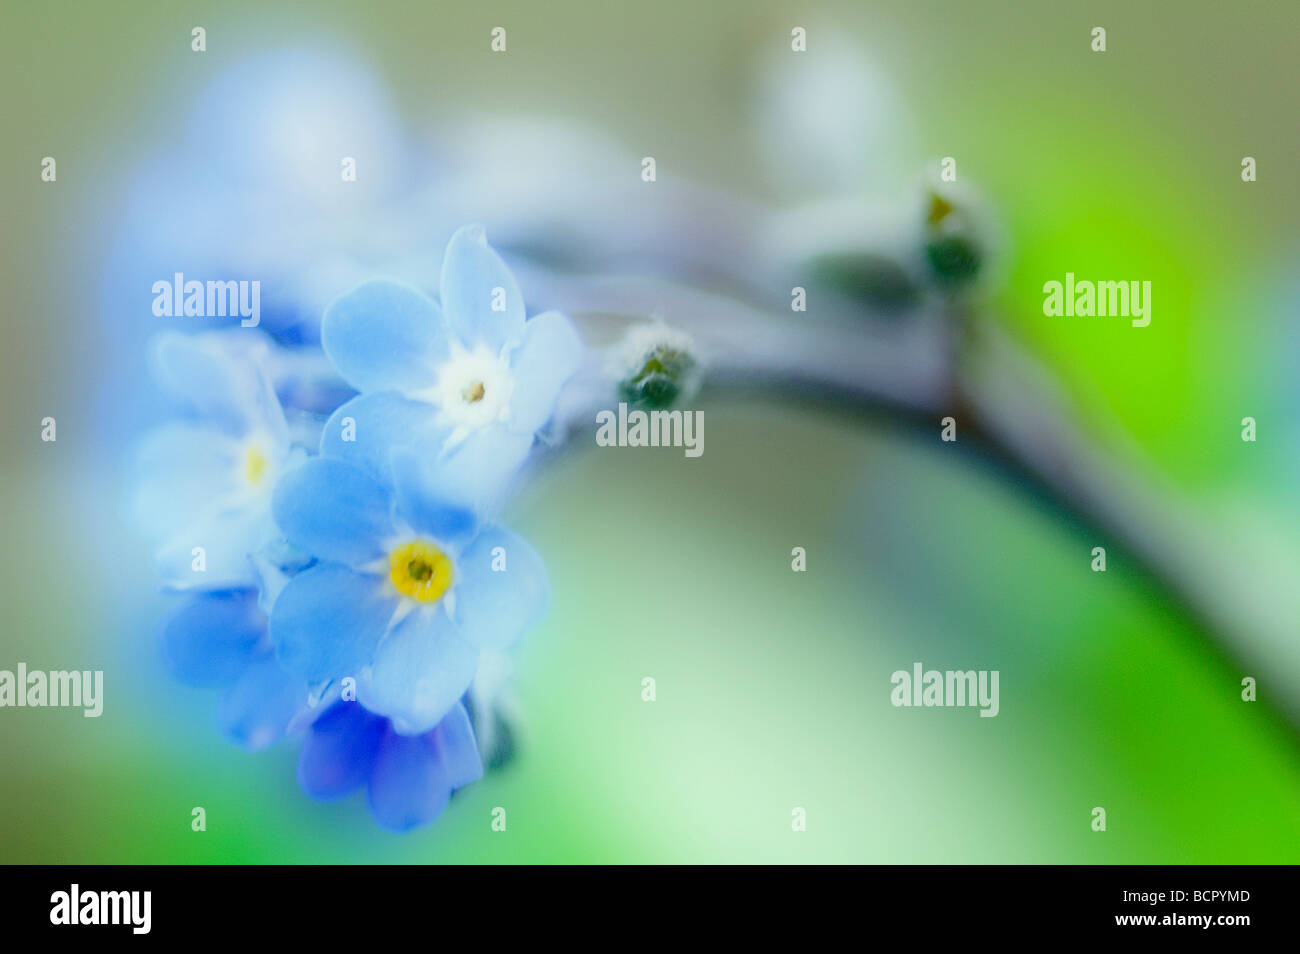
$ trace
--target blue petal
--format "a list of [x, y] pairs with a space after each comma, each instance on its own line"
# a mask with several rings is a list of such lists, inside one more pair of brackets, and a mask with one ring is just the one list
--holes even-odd
[[260, 750], [280, 740], [293, 716], [306, 704], [306, 687], [302, 680], [291, 675], [269, 653], [248, 667], [227, 691], [220, 705], [219, 720], [224, 735], [233, 742], [251, 751]]
[[271, 639], [284, 666], [313, 684], [355, 674], [371, 660], [390, 623], [397, 606], [396, 600], [385, 593], [385, 581], [382, 577], [362, 575], [337, 564], [319, 564], [292, 578], [277, 599], [270, 618], [269, 629]]
[[[532, 433], [515, 432], [498, 423], [476, 431], [450, 450], [445, 444], [452, 431], [436, 424], [437, 410], [428, 403], [409, 400], [391, 391], [358, 396], [337, 409], [323, 428], [320, 454], [362, 466], [387, 485], [420, 486], [423, 497], [436, 503], [471, 509], [482, 515], [494, 512], [534, 443]], [[422, 518], [416, 507], [408, 520]]]
[[478, 521], [473, 508], [447, 499], [433, 478], [438, 472], [436, 465], [431, 468], [412, 450], [396, 450], [391, 456], [398, 515], [415, 531], [430, 536], [443, 543], [455, 543], [472, 538], [477, 531]]
[[[530, 544], [517, 534], [498, 528], [489, 528], [480, 534], [456, 561], [455, 615], [465, 639], [479, 650], [496, 650], [509, 646], [528, 628], [544, 616], [549, 604], [549, 587], [543, 561]], [[504, 562], [505, 569], [492, 569]], [[493, 553], [498, 547], [501, 551], [499, 557]]]
[[416, 289], [393, 281], [369, 281], [335, 300], [325, 311], [321, 329], [322, 347], [343, 378], [356, 389], [363, 392], [389, 390], [407, 391], [430, 387], [436, 379], [436, 367], [446, 359], [449, 349], [447, 330], [437, 304]]
[[373, 664], [361, 673], [357, 686], [358, 700], [370, 710], [392, 719], [396, 730], [404, 734], [418, 734], [432, 729], [468, 689], [476, 669], [478, 652], [463, 639], [444, 611], [441, 602], [417, 608], [393, 628], [375, 654]]
[[248, 590], [191, 597], [162, 627], [161, 649], [168, 669], [179, 682], [191, 686], [208, 688], [228, 685], [234, 681], [253, 660], [266, 634], [266, 621], [258, 609], [255, 592]]
[[428, 736], [437, 757], [442, 764], [453, 789], [459, 788], [481, 779], [484, 773], [483, 765], [469, 715], [463, 705], [458, 702]]
[[182, 425], [170, 425], [157, 429], [148, 435], [136, 451], [135, 467], [137, 484], [132, 503], [135, 520], [151, 537], [166, 539], [193, 520], [194, 512], [209, 509], [214, 501], [229, 497], [235, 490], [243, 446], [237, 440], [214, 428]]
[[448, 773], [426, 736], [402, 736], [390, 730], [383, 740], [371, 774], [368, 795], [370, 809], [377, 822], [390, 830], [402, 832], [431, 823], [448, 804], [452, 786]]
[[368, 472], [346, 461], [321, 457], [310, 459], [282, 476], [275, 489], [272, 507], [276, 522], [292, 544], [325, 560], [355, 567], [370, 563], [384, 555], [386, 542], [393, 534], [391, 495], [382, 483]]
[[164, 392], [236, 435], [259, 430], [268, 432], [276, 443], [287, 443], [287, 425], [280, 405], [264, 369], [268, 348], [265, 337], [238, 332], [217, 332], [195, 335], [168, 332], [157, 336], [152, 343], [151, 360], [154, 374]]
[[440, 452], [450, 431], [436, 424], [436, 410], [431, 404], [409, 400], [391, 390], [358, 396], [339, 407], [330, 417], [322, 432], [320, 451], [322, 455], [345, 460], [364, 468], [386, 484], [391, 482], [390, 454], [394, 449], [408, 447], [433, 460]]
[[[181, 529], [154, 553], [154, 565], [163, 588], [171, 590], [223, 590], [257, 586], [258, 577], [250, 556], [275, 539], [279, 533], [263, 500], [245, 509], [215, 510], [199, 517]], [[195, 569], [196, 556], [194, 550], [199, 547], [204, 550], [203, 569]]]
[[481, 516], [490, 516], [496, 513], [520, 468], [530, 452], [534, 439], [532, 434], [512, 431], [502, 424], [496, 424], [474, 431], [458, 445], [428, 465], [424, 481], [430, 492], [443, 500], [454, 501], [470, 507]]
[[523, 341], [512, 363], [514, 386], [512, 394], [509, 425], [514, 430], [533, 433], [546, 423], [553, 412], [561, 387], [577, 370], [583, 357], [583, 344], [569, 319], [558, 312], [544, 312], [526, 322]]
[[[443, 311], [452, 333], [468, 347], [484, 342], [495, 354], [522, 335], [525, 315], [523, 299], [513, 276], [503, 260], [487, 243], [484, 230], [480, 225], [462, 227], [450, 239], [444, 258], [440, 283]], [[504, 310], [494, 311], [492, 306], [499, 288], [504, 294]]]
[[355, 702], [339, 702], [313, 723], [299, 760], [297, 773], [300, 785], [309, 796], [322, 801], [338, 798], [357, 788], [369, 778], [379, 747], [387, 729], [387, 721], [370, 713]]
[[372, 812], [380, 823], [391, 830], [403, 831], [433, 821], [446, 805], [451, 792], [483, 777], [483, 767], [467, 713], [458, 702], [434, 730], [420, 736], [403, 736], [391, 731], [385, 736], [371, 775], [369, 799]]
[[264, 614], [269, 615], [277, 598], [289, 581], [290, 577], [285, 570], [268, 556], [268, 551], [273, 548], [266, 547], [250, 556], [250, 562], [258, 579], [257, 592], [258, 606]]

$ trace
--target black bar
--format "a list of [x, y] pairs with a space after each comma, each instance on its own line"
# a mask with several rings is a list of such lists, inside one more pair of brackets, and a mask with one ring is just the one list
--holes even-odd
[[[826, 870], [742, 867], [722, 872], [704, 867], [661, 870], [554, 868], [520, 870], [469, 867], [454, 871], [404, 867], [360, 869], [341, 867], [10, 867], [11, 885], [0, 904], [6, 938], [40, 935], [43, 940], [75, 932], [82, 941], [117, 938], [285, 941], [316, 945], [359, 930], [371, 939], [414, 933], [432, 944], [468, 928], [490, 941], [524, 930], [534, 939], [620, 926], [627, 938], [648, 931], [666, 943], [677, 929], [696, 931], [700, 917], [734, 936], [763, 935], [783, 925], [814, 936], [836, 929], [864, 939], [883, 931], [919, 931], [924, 940], [1118, 936], [1168, 939], [1177, 945], [1197, 937], [1228, 943], [1258, 931], [1281, 932], [1294, 924], [1295, 872], [1294, 867], [990, 867], [867, 867]], [[80, 903], [79, 920], [101, 910], [118, 924], [52, 924], [52, 918], [68, 921], [74, 883]], [[149, 892], [147, 933], [144, 928], [144, 892]]]

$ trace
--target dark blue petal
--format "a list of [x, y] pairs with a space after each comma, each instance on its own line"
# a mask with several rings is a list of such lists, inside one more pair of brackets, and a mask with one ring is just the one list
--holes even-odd
[[314, 799], [331, 800], [340, 797], [357, 788], [368, 780], [381, 743], [387, 730], [387, 721], [369, 712], [356, 702], [338, 702], [312, 724], [298, 763], [298, 780], [304, 791]]
[[227, 691], [219, 707], [219, 721], [224, 735], [233, 742], [251, 751], [263, 749], [282, 738], [290, 721], [307, 700], [307, 690], [304, 681], [287, 673], [269, 653], [250, 665]]
[[390, 728], [383, 740], [371, 776], [368, 795], [371, 812], [383, 827], [400, 832], [432, 822], [447, 805], [452, 789], [481, 776], [481, 764], [477, 775], [473, 771], [473, 764], [479, 760], [463, 707], [457, 704], [442, 725], [430, 732], [419, 736], [402, 736]]

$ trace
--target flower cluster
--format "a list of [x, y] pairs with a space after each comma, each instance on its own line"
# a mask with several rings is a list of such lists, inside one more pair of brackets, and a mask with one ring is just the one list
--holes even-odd
[[[305, 736], [298, 772], [302, 789], [315, 798], [332, 800], [365, 785], [372, 813], [383, 826], [402, 831], [434, 820], [454, 790], [480, 778], [484, 767], [471, 714], [485, 711], [471, 691], [483, 660], [511, 646], [546, 611], [548, 588], [543, 562], [529, 543], [494, 522], [514, 479], [582, 356], [582, 345], [567, 317], [550, 311], [528, 318], [516, 280], [477, 226], [458, 230], [446, 247], [437, 302], [410, 285], [370, 280], [330, 304], [321, 320], [320, 347], [345, 387], [360, 393], [335, 407], [319, 408], [320, 387], [304, 390], [294, 370], [312, 364], [306, 348], [289, 349], [255, 328], [189, 335], [169, 332], [154, 341], [154, 377], [181, 413], [140, 447], [134, 508], [141, 526], [156, 540], [156, 566], [163, 589], [186, 592], [186, 601], [163, 626], [162, 648], [170, 669], [183, 683], [224, 689], [220, 719], [226, 736], [249, 749], [263, 748], [290, 734]], [[310, 390], [310, 407], [295, 401]]]

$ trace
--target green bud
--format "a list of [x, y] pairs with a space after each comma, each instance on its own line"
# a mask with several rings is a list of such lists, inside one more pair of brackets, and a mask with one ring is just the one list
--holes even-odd
[[953, 234], [932, 239], [925, 244], [926, 257], [938, 284], [945, 287], [953, 287], [968, 284], [978, 276], [982, 262], [981, 255], [973, 240], [967, 235]]
[[958, 203], [948, 196], [932, 191], [927, 196], [923, 248], [924, 258], [934, 284], [942, 291], [955, 292], [973, 284], [981, 276], [985, 263], [985, 243], [977, 232], [972, 211], [964, 204]]
[[693, 393], [699, 374], [699, 363], [693, 355], [691, 338], [683, 333], [659, 322], [633, 328], [625, 338], [616, 367], [617, 386], [620, 399], [630, 404], [636, 404], [652, 409], [661, 409], [669, 407]]

